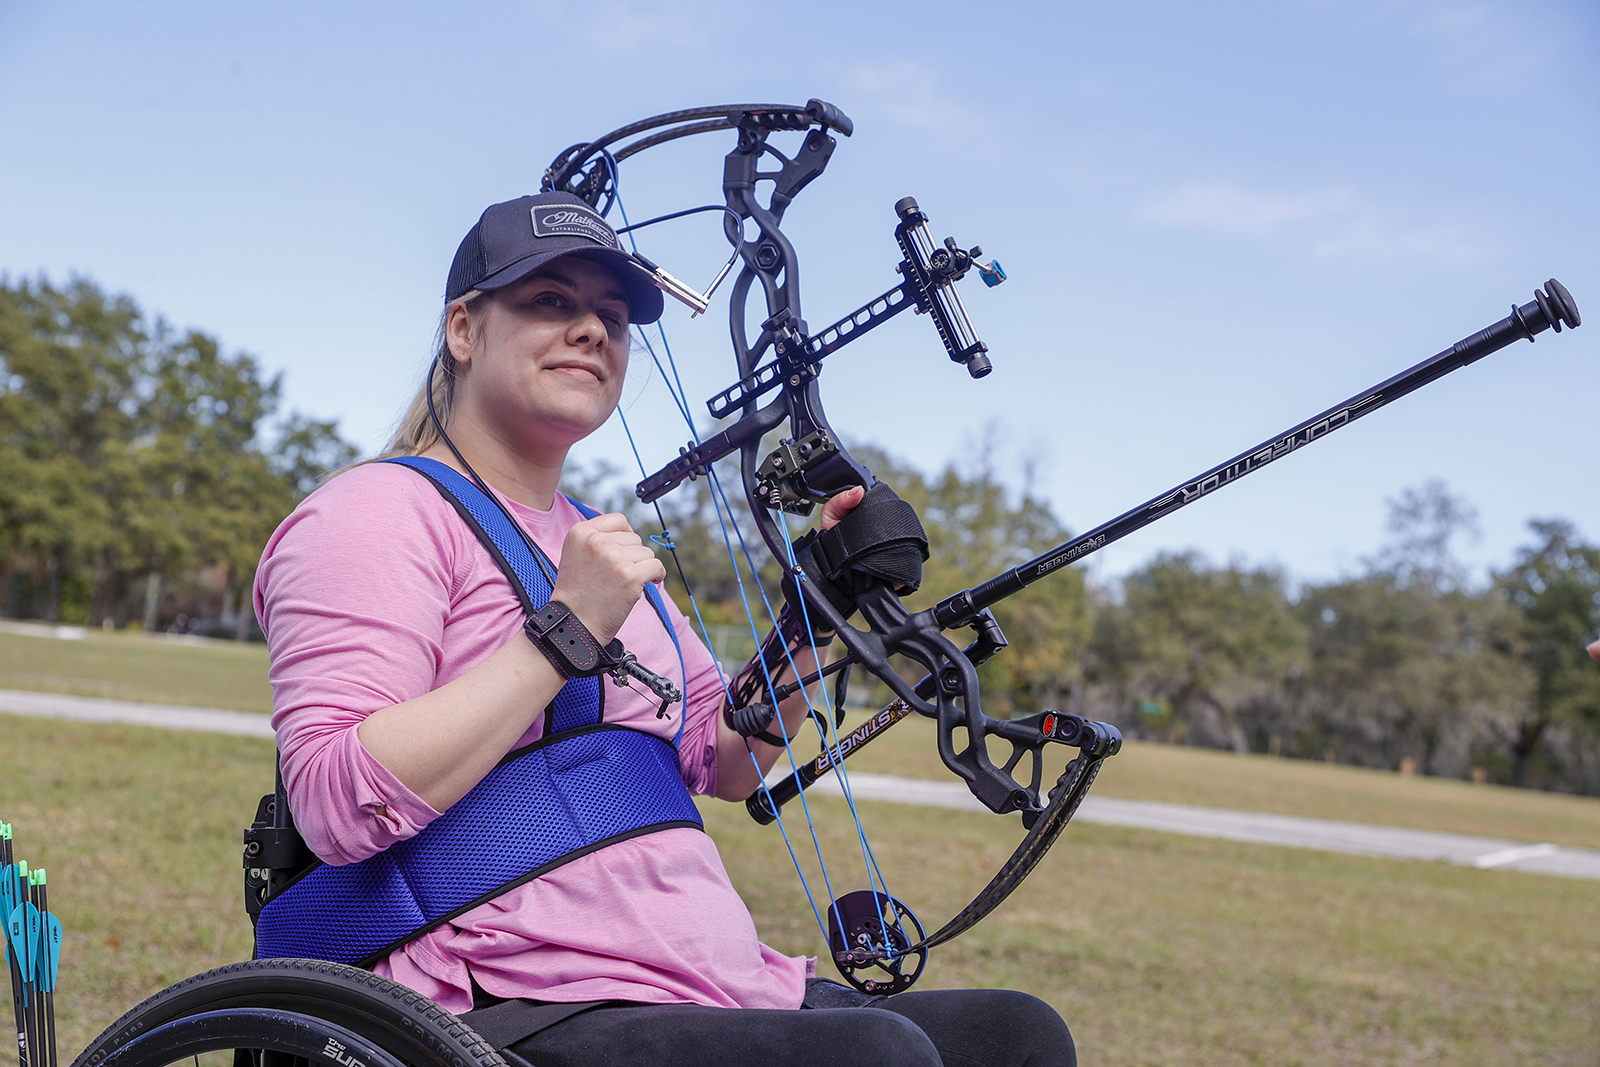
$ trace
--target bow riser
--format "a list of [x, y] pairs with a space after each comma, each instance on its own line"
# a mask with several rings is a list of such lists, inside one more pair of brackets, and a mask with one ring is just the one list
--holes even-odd
[[[716, 436], [687, 445], [676, 459], [638, 484], [638, 497], [648, 503], [701, 474], [715, 479], [714, 462], [737, 451], [743, 488], [764, 544], [788, 575], [790, 609], [808, 632], [835, 631], [846, 646], [844, 659], [814, 671], [806, 682], [839, 673], [838, 700], [850, 667], [858, 663], [900, 697], [901, 712], [876, 718], [874, 731], [856, 736], [855, 750], [911, 711], [937, 720], [940, 756], [986, 806], [997, 812], [1022, 811], [1030, 831], [1017, 855], [975, 901], [933, 936], [946, 940], [983, 918], [1021, 879], [1065, 823], [1058, 813], [1086, 779], [1080, 754], [1073, 788], [1059, 786], [1048, 805], [1040, 796], [1043, 748], [1063, 738], [1046, 736], [1036, 725], [998, 723], [983, 714], [976, 666], [1006, 644], [990, 614], [974, 614], [978, 639], [965, 651], [949, 639], [932, 610], [909, 612], [885, 578], [852, 583], [851, 601], [865, 624], [853, 627], [799, 564], [781, 514], [805, 514], [848, 487], [876, 485], [872, 472], [852, 457], [826, 419], [817, 379], [822, 358], [909, 307], [930, 316], [950, 357], [979, 378], [989, 370], [985, 346], [977, 338], [954, 286], [972, 267], [980, 249], [934, 244], [925, 216], [909, 197], [897, 205], [900, 283], [812, 338], [802, 314], [799, 258], [780, 226], [793, 197], [823, 173], [837, 144], [830, 132], [851, 133], [849, 120], [829, 105], [813, 100], [804, 109], [771, 105], [682, 111], [638, 122], [562, 153], [546, 172], [546, 187], [571, 190], [598, 207], [616, 199], [616, 161], [679, 137], [723, 128], [737, 130], [737, 143], [724, 159], [724, 231], [741, 266], [730, 292], [729, 329], [739, 380], [708, 404], [715, 417], [739, 416]], [[899, 991], [915, 980], [929, 944], [907, 909], [874, 886], [868, 906], [839, 927], [835, 956], [846, 979], [859, 987]], [[826, 769], [839, 769], [846, 752], [835, 747], [827, 768], [815, 762], [782, 799], [766, 793], [770, 817]], [[759, 657], [765, 698], [775, 707], [801, 683], [778, 684], [784, 672]], [[806, 130], [792, 159], [767, 143], [770, 132]], [[1008, 739], [1014, 751], [1002, 769], [989, 760], [986, 741], [992, 733]], [[894, 656], [907, 657], [927, 670], [925, 681], [912, 686], [892, 666]], [[759, 329], [752, 331], [746, 314], [758, 282], [765, 311]], [[889, 984], [853, 974], [851, 967], [881, 968]], [[763, 438], [786, 423], [789, 436], [772, 451]], [[997, 265], [979, 266], [989, 285], [1005, 277]], [[1031, 754], [1026, 785], [1010, 773]], [[882, 884], [863, 838], [864, 856], [876, 885]], [[765, 204], [757, 194], [763, 182], [772, 183]], [[777, 161], [777, 170], [760, 169], [768, 155]], [[914, 970], [901, 967], [911, 956], [919, 959]]]

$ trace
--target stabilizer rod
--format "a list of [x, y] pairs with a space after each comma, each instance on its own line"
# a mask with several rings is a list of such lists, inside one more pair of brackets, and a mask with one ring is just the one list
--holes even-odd
[[1582, 322], [1572, 297], [1556, 279], [1549, 280], [1544, 291], [1535, 290], [1533, 302], [1513, 307], [1509, 316], [1392, 378], [1329, 409], [1145, 503], [1013, 569], [941, 601], [934, 609], [936, 621], [945, 629], [971, 624], [978, 612], [1061, 567], [1081, 559], [1204, 496], [1449, 373], [1524, 338], [1532, 341], [1535, 335], [1553, 327], [1558, 333], [1564, 324], [1575, 329]]

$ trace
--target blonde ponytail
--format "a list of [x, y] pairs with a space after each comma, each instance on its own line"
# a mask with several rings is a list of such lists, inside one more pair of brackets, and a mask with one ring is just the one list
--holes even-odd
[[[398, 421], [387, 447], [370, 461], [422, 454], [440, 441], [439, 429], [429, 412], [428, 391], [432, 389], [432, 398], [440, 425], [449, 426], [452, 417], [454, 392], [460, 369], [460, 365], [449, 349], [446, 331], [450, 306], [441, 315], [435, 339], [435, 358], [429, 364], [422, 384]], [[470, 331], [475, 337], [478, 324], [477, 315], [487, 294], [476, 294], [464, 303], [471, 320]]]

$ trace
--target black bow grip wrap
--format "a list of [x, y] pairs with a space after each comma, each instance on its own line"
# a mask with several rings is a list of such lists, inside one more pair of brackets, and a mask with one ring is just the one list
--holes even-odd
[[[882, 481], [869, 486], [861, 502], [831, 529], [810, 532], [794, 543], [796, 562], [832, 605], [846, 618], [856, 611], [856, 597], [874, 584], [884, 584], [903, 597], [920, 586], [923, 562], [929, 558], [928, 540], [915, 510]], [[783, 593], [796, 617], [803, 617], [800, 598], [791, 575], [784, 576]]]

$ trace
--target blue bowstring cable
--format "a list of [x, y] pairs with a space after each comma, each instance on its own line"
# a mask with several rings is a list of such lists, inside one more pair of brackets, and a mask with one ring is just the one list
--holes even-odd
[[[698, 445], [700, 439], [691, 413], [686, 405], [680, 378], [671, 354], [664, 329], [657, 324], [672, 372], [669, 379], [666, 369], [662, 368], [660, 359], [641, 328], [637, 335], [648, 351], [655, 366], [662, 376], [663, 381], [690, 430], [692, 437]], [[736, 580], [749, 622], [759, 648], [760, 640], [751, 607], [743, 583], [743, 579], [727, 535], [727, 523], [723, 517], [722, 508], [726, 503], [725, 493], [720, 504], [717, 498], [721, 486], [713, 482], [716, 487], [713, 493], [713, 503], [731, 561], [735, 563], [734, 570]], [[779, 828], [803, 889], [806, 894], [816, 920], [825, 937], [827, 937], [827, 926], [817, 905], [786, 829], [780, 816], [778, 820]], [[832, 893], [825, 862], [822, 857], [820, 842], [816, 836], [814, 823], [810, 816], [809, 809], [802, 797], [802, 804], [824, 878], [825, 886], [831, 897]], [[686, 591], [702, 637], [709, 647], [710, 641], [709, 631], [703, 619], [698, 604], [691, 591], [686, 587]], [[641, 477], [647, 476], [638, 448], [625, 417], [619, 409], [619, 417], [623, 426], [641, 473]], [[676, 559], [675, 545], [671, 544], [670, 538], [660, 506], [656, 504], [655, 509], [663, 530], [663, 535], [668, 539], [664, 544]], [[750, 751], [750, 756], [757, 772], [760, 787], [771, 801], [770, 790], [762, 776], [759, 763], [755, 758], [754, 753]], [[719, 669], [718, 676], [730, 706], [733, 698], [726, 678]], [[754, 565], [750, 558], [747, 546], [743, 545], [742, 533], [740, 536], [741, 546], [745, 548], [746, 558], [752, 568], [752, 576], [755, 572]], [[617, 202], [626, 226], [628, 222], [626, 212], [619, 198]], [[791, 767], [795, 767], [795, 761], [791, 750], [789, 756]], [[630, 244], [637, 250], [637, 244], [629, 233]], [[774, 801], [771, 806], [776, 812], [777, 806]], [[770, 604], [766, 604], [769, 614], [771, 613]], [[770, 688], [771, 682], [770, 675], [767, 680]], [[785, 734], [786, 750], [788, 747], [787, 738]], [[762, 590], [763, 601], [767, 600]], [[782, 727], [780, 718], [780, 732]], [[809, 710], [809, 697], [807, 700]]]
[[[730, 522], [734, 510], [714, 469], [708, 468], [707, 477], [714, 508], [729, 557], [733, 563], [736, 583], [750, 628], [758, 649], [761, 643], [760, 632], [745, 584], [743, 572], [734, 552], [728, 528], [732, 526], [732, 538], [736, 538], [768, 618], [776, 625], [776, 614], [763, 586], [757, 579], [758, 570], [749, 547], [737, 523]], [[800, 799], [808, 830], [819, 862], [819, 866], [830, 900], [836, 899], [827, 867], [807, 799], [802, 792]], [[799, 764], [792, 749], [791, 740], [780, 716], [776, 721], [785, 743], [785, 752], [792, 772], [797, 773]], [[758, 659], [769, 693], [776, 688], [769, 665], [758, 654]], [[771, 798], [758, 761], [747, 745], [747, 750], [761, 780], [761, 789]], [[815, 901], [810, 895], [807, 885], [808, 896], [825, 938], [827, 930]], [[785, 645], [785, 655], [790, 668], [798, 679], [801, 675], [789, 649]], [[808, 692], [801, 690], [809, 714], [815, 710]], [[787, 844], [788, 836], [779, 814], [778, 820]], [[698, 445], [698, 436], [691, 420], [690, 428]], [[779, 807], [774, 801], [770, 806], [776, 813]], [[804, 877], [801, 873], [802, 883], [805, 887]], [[800, 873], [798, 863], [795, 870]]]
[[[873, 893], [875, 911], [882, 916], [884, 912], [883, 898], [893, 900], [872, 851], [854, 804], [853, 794], [844, 765], [844, 758], [838, 738], [838, 719], [833, 714], [825, 682], [822, 687], [824, 706], [828, 709], [827, 728], [818, 722], [817, 727], [824, 747], [832, 756], [831, 768], [851, 811], [869, 875], [869, 891]], [[810, 624], [808, 606], [802, 595], [800, 601], [803, 624], [812, 648], [814, 662], [820, 662]], [[792, 537], [786, 537], [786, 550], [791, 568], [802, 577], [804, 572], [797, 569]], [[893, 948], [886, 934], [882, 949], [893, 956]], [[897, 915], [892, 922], [895, 927], [900, 928]]]
[[[820, 928], [827, 937], [827, 926], [804, 874], [781, 816], [777, 820], [780, 832], [809, 903]], [[730, 557], [735, 563], [734, 573], [747, 616], [751, 622], [752, 633], [756, 631], [753, 610], [750, 606], [748, 597], [744, 588], [743, 577], [733, 553], [732, 546], [728, 538], [727, 524], [722, 517], [722, 503], [718, 502], [714, 492], [713, 503]], [[825, 886], [832, 900], [831, 885], [821, 853], [821, 848], [809, 810], [802, 796], [802, 805], [805, 811], [807, 822], [823, 874]], [[692, 593], [686, 589], [702, 638], [709, 648], [710, 636], [697, 602]], [[624, 416], [620, 416], [620, 410], [619, 415], [640, 468], [642, 477], [646, 475], [637, 447]], [[759, 763], [747, 744], [747, 749], [760, 781], [760, 787], [771, 801], [770, 790], [763, 777]], [[719, 668], [717, 673], [726, 698], [731, 707], [733, 697], [726, 677]], [[663, 532], [667, 532], [665, 522], [658, 505], [656, 505], [657, 515], [662, 524]], [[786, 751], [788, 748], [788, 736], [783, 730], [781, 716], [777, 721], [785, 739]], [[792, 767], [796, 764], [791, 750], [788, 756]], [[668, 546], [673, 555], [676, 561], [675, 546]], [[770, 805], [775, 812], [778, 807], [775, 802]], [[771, 679], [769, 674], [767, 678], [769, 689], [771, 686]], [[759, 637], [757, 641], [759, 648]]]
[[[857, 831], [874, 894], [881, 888], [884, 895], [888, 895], [882, 876], [866, 838], [842, 764], [842, 755], [838, 746], [837, 726], [824, 684], [823, 701], [831, 726], [825, 729], [820, 723], [817, 727], [824, 747], [834, 753], [834, 768]], [[686, 395], [664, 327], [658, 320], [657, 328], [667, 360], [665, 369], [642, 328], [637, 333], [686, 423], [697, 446], [701, 442], [693, 417], [686, 403]], [[724, 517], [724, 507], [729, 520], [734, 512], [714, 468], [707, 466], [707, 476], [714, 507], [730, 559], [734, 564], [734, 574], [752, 634], [759, 650], [760, 634], [728, 532], [729, 523]], [[777, 821], [798, 876], [825, 938], [829, 933], [807, 883], [780, 815]], [[831, 882], [806, 797], [802, 791], [800, 798], [827, 892], [833, 897]], [[736, 523], [732, 525], [753, 580], [759, 573], [741, 530]], [[625, 417], [619, 410], [619, 416], [643, 478], [647, 476], [638, 448]], [[777, 721], [785, 743], [785, 750], [792, 772], [798, 772], [798, 766], [787, 731], [780, 716]], [[710, 645], [709, 633], [692, 592], [685, 588], [703, 639]], [[676, 557], [675, 546], [671, 541], [659, 503], [655, 507], [665, 540], [653, 538]], [[768, 617], [776, 624], [776, 614], [763, 586], [757, 580], [756, 585]], [[770, 669], [763, 658], [760, 662], [769, 693], [775, 689]], [[785, 654], [789, 667], [797, 679], [802, 676], [790, 650], [785, 645]], [[817, 718], [810, 693], [802, 687], [801, 691], [810, 718]], [[626, 227], [631, 225], [619, 194], [616, 201]], [[730, 703], [732, 699], [727, 680], [719, 670], [719, 680]], [[794, 564], [793, 549], [786, 536], [786, 551], [792, 568]], [[811, 645], [814, 660], [820, 668], [821, 660], [813, 638]], [[760, 787], [771, 801], [770, 790], [763, 777]], [[761, 773], [759, 763], [746, 745], [759, 777]], [[629, 232], [630, 245], [637, 251], [636, 240]], [[833, 732], [833, 744], [829, 744], [828, 729]], [[616, 174], [614, 166], [611, 170], [615, 190]], [[776, 813], [779, 807], [773, 802], [770, 807]]]
[[[671, 382], [666, 381], [666, 374], [641, 328], [638, 334], [639, 338], [645, 345], [657, 370], [661, 373], [669, 393], [685, 419], [698, 444], [698, 436], [691, 416]], [[662, 531], [661, 539], [652, 536], [651, 540], [670, 551], [677, 565], [676, 546], [672, 540], [660, 504], [656, 502], [652, 504]], [[617, 413], [641, 474], [641, 478], [648, 476], [635, 440], [624, 413], [619, 406]], [[703, 640], [710, 648], [709, 631], [701, 614], [697, 600], [685, 581], [685, 593], [688, 598]], [[717, 674], [725, 694], [731, 705], [732, 697], [726, 678], [719, 669]], [[625, 209], [619, 197], [617, 203], [626, 227], [630, 225]], [[613, 190], [617, 185], [617, 176], [614, 164], [607, 163], [612, 176]], [[636, 253], [638, 248], [633, 233], [628, 232], [629, 242]]]
[[[761, 638], [737, 562], [728, 533], [729, 524], [722, 520], [723, 508], [731, 518], [732, 508], [714, 472], [708, 472], [714, 503], [728, 552], [735, 565], [735, 575], [752, 633], [758, 648], [756, 660], [760, 665], [769, 694], [776, 688], [770, 667], [759, 653]], [[831, 886], [831, 882], [807, 799], [802, 791], [799, 798], [824, 882], [830, 901], [837, 898]], [[748, 547], [737, 524], [733, 524], [733, 534], [738, 540], [754, 583], [769, 617], [776, 627], [776, 618], [764, 588], [756, 578], [758, 572]], [[792, 740], [780, 714], [774, 720], [784, 741], [785, 754], [793, 773], [798, 773], [799, 764], [792, 749]], [[785, 656], [791, 669], [797, 678], [801, 676], [794, 662], [792, 654], [785, 643]], [[808, 715], [814, 711], [809, 693], [802, 689], [801, 693], [806, 704]], [[747, 749], [759, 775], [763, 772], [747, 742]], [[827, 932], [818, 910], [819, 925], [826, 937]], [[761, 788], [771, 797], [763, 775]], [[774, 812], [778, 813], [778, 805], [774, 801], [769, 805]], [[813, 910], [818, 911], [813, 900]], [[781, 813], [777, 819], [781, 824]]]
[[[831, 749], [835, 756], [833, 768], [852, 817], [863, 852], [863, 859], [868, 871], [870, 890], [874, 893], [875, 901], [880, 892], [883, 897], [891, 897], [870, 849], [849, 785], [847, 772], [843, 772], [843, 756], [838, 746], [836, 718], [832, 714], [831, 702], [825, 683], [821, 688], [824, 705], [828, 712], [829, 727], [825, 728], [819, 723], [817, 727], [824, 748], [830, 748], [827, 730], [832, 729], [834, 740]], [[832, 900], [838, 899], [832, 890], [826, 866], [822, 859], [820, 842], [817, 842], [816, 833], [805, 792], [801, 791], [798, 795], [813, 839], [816, 845], [826, 887]], [[722, 504], [717, 509], [720, 524], [723, 506], [731, 517], [732, 509], [714, 469], [708, 468], [708, 478], [714, 497], [721, 496]], [[810, 636], [809, 611], [801, 597], [801, 609], [814, 661], [820, 669], [821, 659], [813, 639]], [[778, 721], [792, 772], [798, 773], [798, 766], [792, 749], [791, 740], [779, 717]], [[733, 529], [754, 578], [756, 567], [747, 544], [738, 525], [734, 524]], [[756, 581], [756, 586], [768, 615], [776, 626], [776, 615], [762, 585]], [[797, 567], [792, 542], [785, 522], [785, 551], [791, 568]], [[797, 680], [803, 676], [795, 661], [791, 650], [784, 644], [785, 655], [789, 668]], [[802, 687], [800, 691], [805, 699], [809, 717], [815, 720], [815, 707], [812, 703], [809, 691]], [[764, 660], [760, 661], [769, 692], [775, 691], [775, 686], [770, 671]], [[745, 598], [746, 613], [759, 646], [759, 636], [747, 598]], [[727, 542], [727, 525], [723, 524], [724, 538]], [[742, 598], [744, 594], [742, 577], [739, 581]], [[777, 806], [775, 802], [770, 807], [777, 813]], [[887, 951], [890, 947], [886, 942], [882, 947]], [[732, 552], [730, 544], [729, 550], [731, 558]], [[877, 906], [881, 912], [881, 902]]]
[[[876, 891], [881, 889], [885, 897], [889, 895], [881, 873], [866, 838], [848, 781], [848, 774], [843, 767], [843, 759], [838, 747], [837, 724], [825, 684], [822, 688], [822, 697], [830, 726], [826, 729], [819, 723], [817, 727], [823, 747], [832, 751], [835, 756], [833, 768], [857, 831], [869, 877], [869, 884]], [[647, 337], [641, 329], [639, 335], [681, 413], [684, 417], [696, 445], [700, 443], [698, 432], [686, 403], [686, 395], [664, 329], [658, 320], [657, 325], [667, 359], [667, 367], [663, 367]], [[723, 522], [724, 507], [730, 520], [733, 510], [726, 493], [714, 468], [707, 467], [708, 485], [712, 488], [713, 502], [726, 543], [728, 539], [727, 522]], [[743, 580], [735, 558], [735, 573], [754, 638], [760, 644], [759, 630], [743, 586]], [[733, 523], [733, 529], [753, 579], [758, 572], [749, 548], [737, 523]], [[757, 580], [756, 584], [768, 618], [776, 625], [776, 614], [763, 586]], [[797, 768], [789, 737], [780, 720], [780, 733], [784, 737], [786, 751], [792, 770]], [[792, 543], [785, 523], [785, 549], [790, 568], [796, 567]], [[802, 676], [790, 650], [785, 645], [785, 655], [791, 670], [797, 679]], [[814, 841], [815, 831], [803, 792], [800, 797]], [[767, 667], [763, 661], [763, 673], [770, 692], [773, 687], [773, 680]], [[821, 661], [814, 640], [810, 641], [813, 659], [820, 669]], [[816, 711], [808, 691], [803, 690], [808, 712]], [[806, 627], [809, 636], [808, 610], [802, 599], [802, 615], [807, 617]], [[641, 476], [646, 476], [635, 445], [636, 462], [640, 462]], [[825, 862], [822, 866], [825, 883], [829, 882]], [[730, 559], [734, 559], [731, 544], [728, 544]], [[623, 219], [627, 225], [626, 211], [622, 209]], [[818, 844], [818, 857], [821, 864], [820, 844]], [[831, 745], [829, 739], [830, 728], [833, 738]], [[832, 897], [831, 884], [826, 886]], [[811, 719], [816, 720], [816, 715], [809, 715]], [[623, 208], [619, 197], [618, 207]], [[632, 243], [632, 232], [629, 236]]]
[[[837, 738], [837, 726], [832, 713], [831, 704], [824, 684], [823, 691], [824, 706], [828, 709], [830, 723], [834, 732], [834, 741], [832, 749], [836, 755], [835, 764], [836, 774], [856, 828], [858, 838], [863, 850], [863, 859], [869, 875], [869, 884], [876, 895], [881, 890], [883, 896], [890, 896], [880, 871], [872, 854], [853, 799], [853, 792], [849, 789], [847, 773], [837, 773], [843, 761], [839, 753]], [[742, 571], [737, 565], [728, 531], [730, 523], [723, 520], [724, 510], [731, 519], [733, 509], [714, 469], [707, 469], [708, 484], [712, 491], [713, 503], [730, 557], [735, 563], [735, 576], [751, 629], [759, 648], [760, 640], [759, 631], [743, 580]], [[799, 796], [808, 827], [816, 849], [826, 889], [831, 899], [838, 899], [831, 887], [831, 878], [827, 870], [805, 793], [801, 792]], [[740, 549], [753, 578], [758, 572], [753, 556], [738, 524], [733, 523], [733, 537], [737, 538]], [[798, 763], [792, 749], [791, 739], [779, 718], [780, 730], [785, 742], [785, 750], [792, 772], [798, 772]], [[776, 614], [763, 586], [757, 581], [756, 587], [768, 617], [776, 626]], [[791, 651], [785, 645], [785, 655], [789, 668], [797, 679], [802, 676]], [[768, 666], [763, 659], [761, 663], [764, 678], [769, 692], [776, 688]], [[815, 708], [808, 690], [802, 689], [808, 712], [814, 712]], [[792, 545], [786, 537], [786, 550], [791, 568], [795, 564]], [[829, 747], [828, 735], [819, 723], [818, 728], [824, 748]], [[814, 661], [820, 666], [821, 660], [813, 640], [811, 645]], [[818, 911], [813, 898], [811, 902], [814, 911]], [[775, 812], [778, 807], [774, 802], [771, 806]], [[762, 787], [765, 791], [767, 787], [763, 780]], [[823, 925], [819, 913], [819, 926]], [[807, 611], [802, 603], [802, 613]], [[694, 432], [692, 421], [689, 428]], [[828, 931], [823, 927], [825, 938]], [[787, 843], [787, 832], [783, 831]], [[663, 372], [664, 381], [667, 375]], [[809, 633], [809, 621], [807, 627]]]
[[[821, 687], [827, 725], [816, 724], [823, 745], [832, 757], [831, 769], [839, 783], [856, 825], [864, 859], [869, 871], [869, 883], [889, 897], [888, 891], [857, 814], [838, 736], [838, 716], [834, 714], [826, 682]], [[800, 596], [802, 622], [810, 643], [814, 660], [820, 665], [821, 661], [811, 630], [809, 611], [805, 598]], [[792, 537], [786, 537], [785, 546], [791, 569], [801, 576], [794, 553]], [[787, 523], [784, 531], [788, 535]]]

